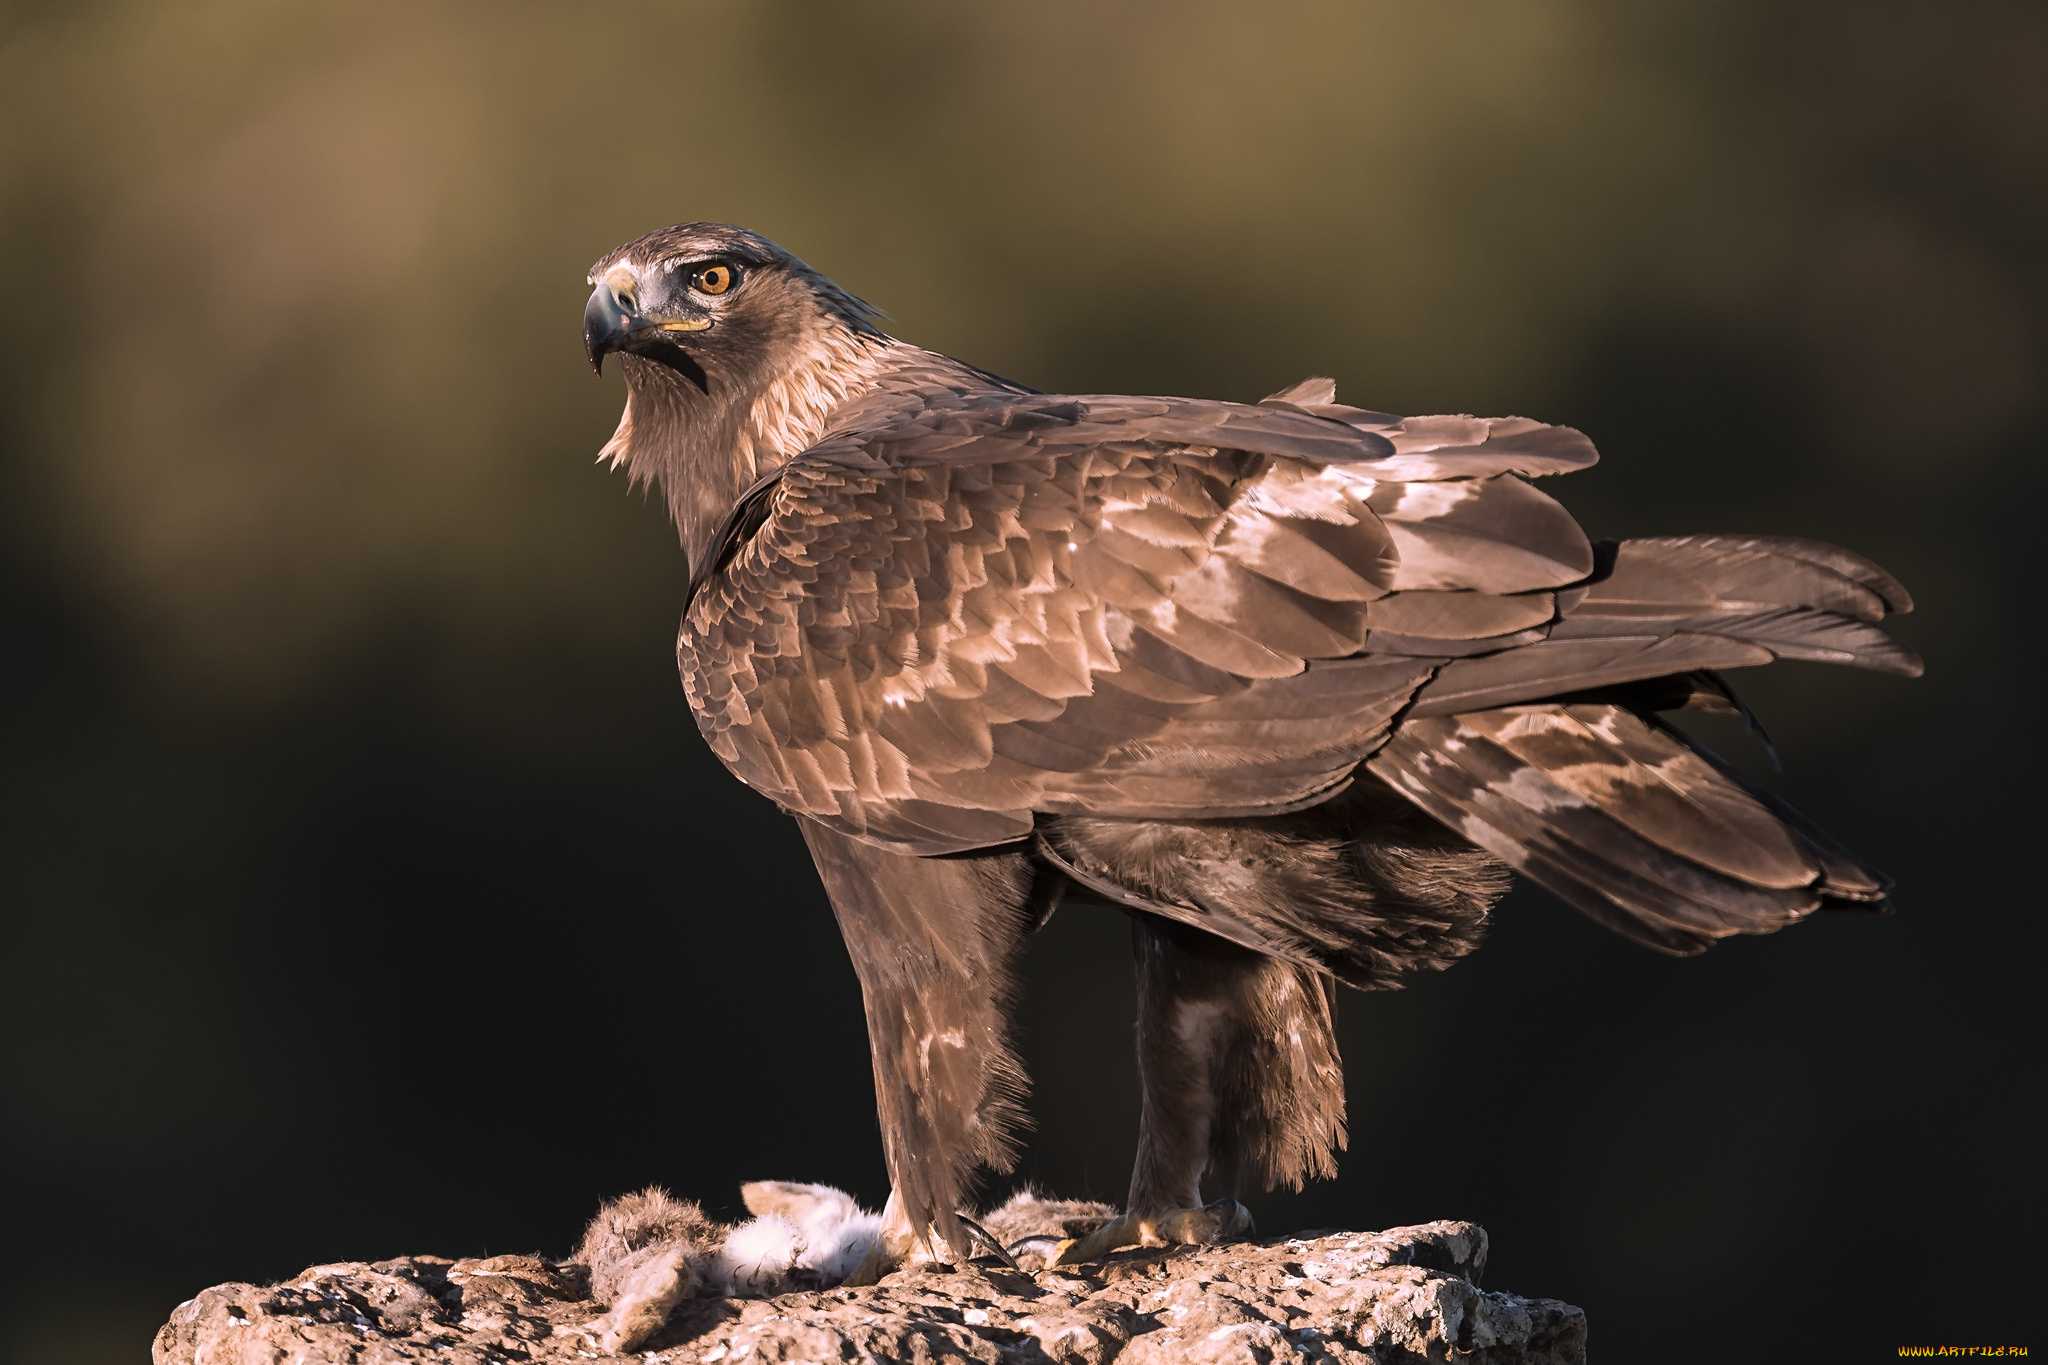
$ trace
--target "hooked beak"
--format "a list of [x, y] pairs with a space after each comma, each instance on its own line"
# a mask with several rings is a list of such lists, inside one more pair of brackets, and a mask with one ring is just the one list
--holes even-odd
[[584, 313], [584, 335], [587, 355], [595, 373], [601, 374], [603, 357], [612, 352], [636, 350], [648, 340], [675, 341], [676, 334], [705, 330], [713, 326], [710, 318], [659, 320], [641, 318], [627, 306], [630, 295], [623, 297], [608, 280], [599, 283], [593, 291]]

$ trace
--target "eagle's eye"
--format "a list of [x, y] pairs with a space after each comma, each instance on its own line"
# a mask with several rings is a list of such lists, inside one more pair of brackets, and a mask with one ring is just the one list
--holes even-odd
[[721, 295], [729, 291], [735, 282], [735, 272], [731, 266], [723, 264], [715, 264], [698, 268], [690, 277], [690, 288], [709, 295]]

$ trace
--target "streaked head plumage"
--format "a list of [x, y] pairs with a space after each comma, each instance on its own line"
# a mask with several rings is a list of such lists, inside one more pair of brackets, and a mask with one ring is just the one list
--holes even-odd
[[585, 311], [585, 348], [595, 369], [613, 351], [641, 355], [682, 372], [702, 389], [708, 388], [713, 359], [755, 359], [765, 342], [791, 335], [820, 320], [858, 332], [872, 332], [876, 311], [767, 238], [733, 225], [698, 222], [673, 225], [626, 243], [597, 260], [587, 277], [594, 290]]

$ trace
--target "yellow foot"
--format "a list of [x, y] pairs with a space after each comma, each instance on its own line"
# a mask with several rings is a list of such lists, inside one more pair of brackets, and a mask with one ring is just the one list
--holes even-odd
[[935, 1259], [927, 1244], [931, 1239], [918, 1239], [893, 1189], [884, 1209], [879, 1234], [856, 1267], [841, 1283], [846, 1286], [855, 1287], [875, 1284], [884, 1276], [907, 1264]]
[[923, 1239], [914, 1235], [893, 1191], [884, 1211], [880, 1233], [854, 1270], [841, 1282], [843, 1286], [858, 1287], [877, 1283], [882, 1277], [906, 1266], [945, 1260], [970, 1259], [977, 1247], [1011, 1269], [1019, 1268], [1000, 1242], [967, 1215], [956, 1215], [970, 1245], [950, 1251], [932, 1228]]
[[847, 1287], [858, 1287], [876, 1284], [882, 1277], [905, 1264], [911, 1253], [910, 1249], [890, 1250], [885, 1236], [876, 1239], [862, 1259], [841, 1283]]
[[1124, 1247], [1211, 1244], [1243, 1236], [1252, 1230], [1251, 1214], [1241, 1203], [1226, 1198], [1204, 1207], [1173, 1209], [1146, 1215], [1127, 1213], [1082, 1238], [1064, 1244], [1050, 1263], [1055, 1266], [1077, 1264], [1097, 1260], [1110, 1252]]

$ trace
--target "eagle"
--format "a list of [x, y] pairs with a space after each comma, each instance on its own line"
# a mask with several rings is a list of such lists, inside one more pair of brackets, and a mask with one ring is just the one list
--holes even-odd
[[690, 571], [676, 658], [700, 733], [733, 775], [796, 818], [861, 983], [891, 1195], [856, 1283], [910, 1260], [973, 1256], [979, 1231], [962, 1210], [980, 1173], [1011, 1169], [1028, 1086], [1010, 1035], [1019, 948], [1067, 896], [1122, 907], [1134, 923], [1141, 1111], [1138, 1153], [1122, 1211], [1059, 1250], [1072, 1263], [1127, 1245], [1218, 1241], [1244, 1232], [1248, 1190], [1330, 1176], [1347, 1135], [1334, 988], [1386, 988], [1470, 953], [1514, 872], [1647, 949], [1688, 956], [1730, 935], [1771, 933], [1819, 910], [1885, 911], [1889, 879], [1664, 718], [1687, 709], [1749, 716], [1721, 671], [1791, 657], [1917, 676], [1921, 662], [1878, 623], [1912, 604], [1901, 584], [1868, 560], [1825, 543], [1770, 535], [1688, 535], [1596, 542], [1533, 481], [1591, 467], [1597, 453], [1580, 431], [1517, 417], [1403, 416], [1338, 404], [1331, 379], [1308, 379], [1259, 402], [1043, 392], [885, 334], [877, 311], [760, 234], [702, 221], [662, 229], [608, 252], [591, 268], [583, 337], [593, 368], [619, 354], [627, 404], [599, 458], [661, 492]]

